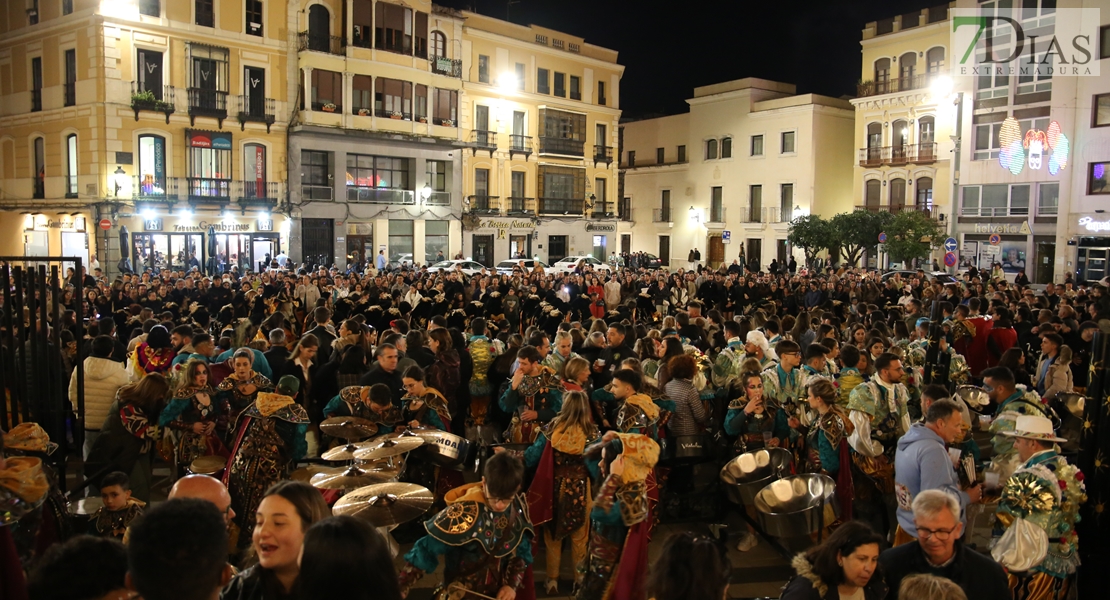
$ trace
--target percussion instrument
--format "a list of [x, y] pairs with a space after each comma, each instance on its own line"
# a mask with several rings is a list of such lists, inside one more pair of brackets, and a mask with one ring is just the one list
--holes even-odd
[[297, 469], [290, 474], [290, 479], [306, 483], [310, 483], [313, 476], [323, 472], [334, 470], [334, 469], [320, 465], [309, 465], [304, 467]]
[[70, 516], [70, 520], [73, 524], [76, 531], [87, 532], [93, 515], [103, 506], [103, 501], [99, 495], [70, 501], [69, 506]]
[[327, 419], [321, 422], [319, 426], [321, 433], [334, 437], [350, 440], [362, 439], [374, 435], [378, 432], [378, 425], [368, 419], [352, 416], [341, 416]]
[[400, 474], [400, 468], [375, 464], [334, 468], [325, 468], [310, 478], [311, 485], [320, 489], [353, 489], [373, 484], [386, 482], [394, 480]]
[[445, 467], [459, 467], [466, 461], [471, 450], [471, 442], [465, 438], [438, 429], [426, 428], [418, 428], [407, 432], [424, 440], [424, 444], [418, 452], [433, 463]]
[[961, 385], [956, 388], [955, 396], [963, 400], [969, 409], [976, 412], [981, 412], [984, 407], [989, 406], [990, 400], [988, 393], [983, 388], [970, 385]]
[[343, 446], [338, 446], [327, 451], [320, 456], [323, 460], [336, 462], [354, 460], [355, 456], [355, 452], [368, 446], [367, 445], [349, 443]]
[[378, 527], [400, 524], [421, 516], [430, 508], [433, 502], [433, 494], [426, 488], [412, 483], [383, 483], [359, 488], [347, 494], [336, 503], [333, 509], [333, 514], [338, 516], [347, 515], [363, 519]]
[[192, 461], [187, 469], [191, 474], [208, 475], [215, 477], [219, 477], [227, 466], [228, 459], [221, 456], [201, 456]]
[[397, 456], [411, 451], [425, 444], [424, 438], [417, 436], [408, 436], [394, 435], [381, 440], [376, 440], [367, 445], [364, 443], [361, 448], [354, 453], [354, 458], [358, 460], [372, 460]]
[[1056, 432], [1058, 436], [1069, 441], [1060, 444], [1062, 453], [1071, 455], [1080, 452], [1080, 439], [1082, 435], [1084, 424], [1084, 414], [1087, 399], [1081, 394], [1073, 393], [1058, 393], [1049, 404], [1050, 409], [1055, 413], [1053, 417]]
[[779, 479], [790, 470], [793, 459], [791, 452], [782, 448], [764, 448], [741, 454], [730, 461], [720, 470], [720, 478], [725, 487], [727, 495], [732, 502], [743, 505], [753, 505], [757, 494], [770, 483]]
[[687, 464], [707, 461], [713, 458], [714, 452], [714, 443], [711, 436], [703, 434], [669, 437], [662, 440], [659, 463], [672, 465], [677, 464]]
[[756, 494], [755, 505], [761, 526], [768, 534], [780, 537], [808, 536], [819, 531], [836, 520], [839, 515], [839, 505], [835, 497], [835, 483], [828, 475], [816, 474], [792, 475], [775, 481]]

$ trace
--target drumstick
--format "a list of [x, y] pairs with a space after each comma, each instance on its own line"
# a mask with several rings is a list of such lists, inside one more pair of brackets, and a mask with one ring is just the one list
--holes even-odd
[[452, 583], [452, 584], [448, 586], [448, 589], [456, 589], [464, 592], [464, 595], [472, 595], [489, 600], [497, 600], [497, 598], [489, 596], [473, 591], [467, 589], [456, 583]]

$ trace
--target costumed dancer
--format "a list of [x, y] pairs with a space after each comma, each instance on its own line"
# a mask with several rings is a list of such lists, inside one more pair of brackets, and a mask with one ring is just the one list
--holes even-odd
[[992, 441], [993, 450], [991, 462], [991, 469], [999, 473], [999, 480], [1004, 482], [1020, 463], [1014, 444], [1013, 437], [1006, 434], [1015, 430], [1017, 420], [1022, 416], [1033, 416], [1048, 417], [1048, 412], [1036, 392], [1027, 390], [1023, 387], [1016, 384], [1013, 373], [1007, 367], [993, 367], [983, 371], [984, 385], [987, 389], [990, 400], [998, 404], [989, 428], [993, 436]]
[[180, 468], [189, 466], [194, 459], [203, 456], [221, 456], [226, 458], [229, 453], [217, 432], [217, 428], [227, 428], [226, 422], [220, 423], [226, 412], [219, 401], [214, 390], [208, 385], [208, 364], [202, 360], [192, 359], [185, 364], [183, 382], [159, 417], [159, 424], [164, 430], [168, 428], [178, 432], [180, 436], [174, 450], [176, 464]]
[[374, 436], [392, 432], [394, 427], [403, 420], [400, 408], [394, 406], [392, 402], [392, 393], [388, 385], [379, 383], [369, 386], [349, 386], [344, 388], [328, 403], [323, 412], [324, 418], [330, 418], [338, 416], [352, 416], [366, 419], [376, 424], [378, 428]]
[[405, 556], [405, 563], [398, 574], [402, 596], [407, 596], [412, 586], [426, 574], [435, 571], [442, 557], [445, 563], [443, 582], [435, 593], [447, 598], [464, 598], [470, 592], [499, 600], [510, 600], [534, 596], [525, 586], [532, 562], [532, 539], [534, 535], [525, 500], [520, 494], [524, 471], [523, 463], [508, 453], [497, 453], [486, 462], [482, 481], [457, 488], [446, 495], [447, 507], [425, 523], [427, 535], [419, 539]]
[[0, 579], [0, 590], [8, 591], [8, 585], [23, 581], [23, 571], [30, 568], [34, 559], [36, 544], [43, 518], [44, 504], [52, 488], [43, 467], [43, 461], [38, 457], [7, 456], [6, 447], [12, 433], [0, 434], [0, 544], [0, 555], [5, 559], [2, 563], [4, 578]]
[[[497, 355], [496, 347], [492, 343], [487, 335], [486, 319], [480, 317], [472, 320], [470, 325], [471, 333], [467, 346], [473, 365], [473, 373], [469, 383], [469, 390], [471, 399], [466, 427], [480, 427], [485, 424], [488, 414], [491, 389], [488, 377], [488, 370]], [[477, 442], [480, 436], [475, 432], [472, 437], [468, 432], [467, 437]]]
[[852, 520], [852, 503], [854, 486], [852, 480], [850, 451], [847, 439], [855, 429], [849, 417], [836, 405], [837, 391], [831, 380], [822, 378], [813, 378], [806, 387], [809, 406], [815, 417], [806, 434], [804, 473], [823, 473], [836, 481], [837, 499], [840, 505], [840, 519], [845, 522]]
[[268, 392], [274, 389], [272, 382], [267, 378], [251, 369], [255, 356], [249, 348], [239, 348], [233, 353], [232, 360], [233, 372], [227, 375], [217, 386], [217, 390], [228, 408], [228, 434], [238, 430], [238, 423], [239, 415], [255, 401], [259, 392]]
[[418, 366], [414, 365], [407, 368], [402, 377], [402, 381], [406, 394], [402, 399], [402, 421], [411, 428], [423, 427], [436, 429], [450, 433], [451, 416], [448, 409], [447, 400], [439, 390], [425, 385], [426, 372]]
[[718, 388], [728, 388], [733, 381], [742, 375], [742, 364], [744, 357], [744, 340], [740, 339], [741, 328], [738, 322], [730, 320], [724, 323], [724, 330], [727, 337], [727, 346], [717, 356], [713, 363], [712, 374], [712, 383]]
[[505, 436], [506, 441], [512, 443], [533, 443], [539, 434], [542, 425], [551, 421], [561, 408], [562, 396], [562, 385], [551, 368], [542, 365], [542, 356], [534, 346], [524, 346], [517, 353], [518, 367], [512, 378], [510, 386], [500, 398], [500, 408], [513, 417]]
[[108, 537], [124, 542], [125, 534], [131, 522], [142, 515], [146, 503], [131, 496], [130, 479], [124, 472], [116, 471], [105, 476], [100, 482], [100, 492], [103, 505], [90, 518], [88, 534], [100, 537]]

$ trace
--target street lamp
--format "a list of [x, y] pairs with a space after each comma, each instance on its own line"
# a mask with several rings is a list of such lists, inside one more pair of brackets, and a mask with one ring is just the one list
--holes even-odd
[[518, 81], [515, 73], [509, 72], [504, 72], [497, 77], [497, 87], [501, 93], [507, 93], [517, 91], [518, 87]]
[[432, 188], [426, 184], [420, 191], [420, 195], [425, 204], [432, 195]]
[[126, 186], [127, 180], [127, 175], [119, 164], [113, 174], [114, 192], [114, 196], [118, 198], [120, 190]]

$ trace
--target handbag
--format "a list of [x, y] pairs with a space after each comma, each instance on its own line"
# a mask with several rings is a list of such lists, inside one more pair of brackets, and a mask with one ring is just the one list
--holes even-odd
[[1048, 535], [1044, 529], [1020, 517], [1016, 517], [1011, 525], [993, 547], [991, 553], [993, 558], [1000, 564], [1012, 572], [1024, 572], [1040, 564], [1046, 557], [1048, 550]]

